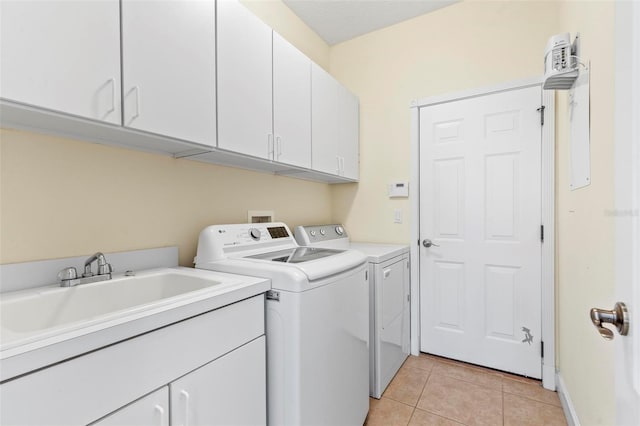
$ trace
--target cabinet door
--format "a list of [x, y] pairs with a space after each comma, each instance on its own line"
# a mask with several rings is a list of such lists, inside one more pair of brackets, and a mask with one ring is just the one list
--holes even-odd
[[171, 424], [176, 425], [202, 426], [229, 425], [266, 425], [266, 371], [265, 338], [262, 336], [170, 384], [171, 405]]
[[273, 154], [272, 125], [272, 30], [264, 23], [236, 0], [220, 0], [217, 4], [217, 17], [218, 39], [217, 50], [218, 72], [218, 147], [225, 149], [258, 157], [271, 159]]
[[162, 388], [146, 396], [141, 398], [117, 411], [90, 425], [95, 426], [120, 426], [124, 425], [133, 426], [151, 425], [162, 426], [169, 426], [169, 391], [167, 386]]
[[312, 64], [312, 169], [336, 175], [340, 175], [341, 163], [340, 157], [338, 154], [339, 124], [337, 107], [340, 103], [340, 85], [325, 71], [316, 64]]
[[279, 162], [307, 168], [311, 168], [311, 60], [285, 40], [278, 34], [273, 32], [273, 111], [275, 146], [274, 160]]
[[124, 113], [124, 126], [198, 143], [215, 146], [216, 129], [215, 56], [215, 0], [150, 1], [144, 0], [122, 0], [122, 34]]
[[341, 175], [348, 178], [354, 179], [358, 179], [359, 175], [359, 105], [358, 98], [345, 88], [341, 86], [340, 104], [337, 110], [340, 111], [338, 118], [340, 124], [338, 125], [339, 135], [339, 139], [338, 148], [339, 154], [342, 158], [342, 166]]
[[120, 45], [119, 0], [81, 1], [17, 1], [3, 0], [0, 4], [0, 65], [0, 97], [6, 99], [30, 105], [120, 125]]

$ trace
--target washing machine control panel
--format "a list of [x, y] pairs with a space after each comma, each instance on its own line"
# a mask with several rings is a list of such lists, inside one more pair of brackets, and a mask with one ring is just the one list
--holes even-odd
[[280, 243], [291, 243], [295, 242], [292, 234], [286, 225], [282, 223], [266, 223], [262, 224], [254, 223], [249, 224], [214, 225], [207, 228], [206, 230], [215, 244], [223, 248], [232, 247], [245, 246], [249, 247], [256, 246], [256, 248], [263, 244], [279, 242]]

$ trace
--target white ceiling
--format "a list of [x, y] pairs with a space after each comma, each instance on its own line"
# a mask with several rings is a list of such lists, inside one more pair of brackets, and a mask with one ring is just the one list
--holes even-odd
[[286, 5], [330, 45], [336, 44], [353, 38], [435, 10], [455, 3], [461, 0], [283, 0]]

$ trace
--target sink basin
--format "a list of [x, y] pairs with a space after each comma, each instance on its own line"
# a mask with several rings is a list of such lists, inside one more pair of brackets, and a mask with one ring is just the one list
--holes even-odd
[[111, 280], [68, 287], [53, 285], [21, 291], [0, 294], [0, 382], [8, 379], [76, 356], [186, 319], [264, 292], [270, 289], [270, 281], [265, 279], [190, 268], [179, 267], [155, 269], [137, 272], [135, 276], [114, 275]]
[[170, 298], [186, 293], [204, 289], [220, 284], [220, 281], [214, 281], [175, 272], [168, 272], [160, 274], [144, 276], [122, 277], [100, 282], [80, 285], [68, 288], [53, 288], [34, 294], [26, 294], [22, 297], [10, 298], [1, 302], [0, 321], [2, 328], [10, 333], [0, 333], [0, 344], [8, 343], [4, 338], [32, 333], [75, 322], [84, 321], [107, 314], [116, 312]]

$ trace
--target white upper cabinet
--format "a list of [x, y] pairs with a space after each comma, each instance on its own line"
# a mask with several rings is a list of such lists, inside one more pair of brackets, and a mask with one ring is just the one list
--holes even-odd
[[311, 168], [311, 60], [284, 39], [278, 34], [273, 32], [273, 130], [275, 139], [274, 160], [283, 163], [295, 165], [300, 167]]
[[274, 143], [272, 131], [272, 30], [251, 12], [236, 0], [218, 0], [217, 5], [217, 18], [218, 40], [217, 46], [218, 72], [218, 147], [232, 151], [270, 160], [273, 156]]
[[345, 177], [351, 179], [358, 179], [359, 169], [359, 114], [358, 99], [318, 65], [312, 64], [312, 169]]
[[117, 124], [121, 123], [120, 103], [120, 45], [119, 0], [82, 1], [12, 1], [3, 0], [0, 4], [1, 21], [0, 28], [0, 98], [91, 119]]
[[215, 0], [162, 1], [122, 0], [122, 34], [124, 121], [125, 126], [170, 137], [212, 146], [216, 146], [216, 137], [215, 36]]

